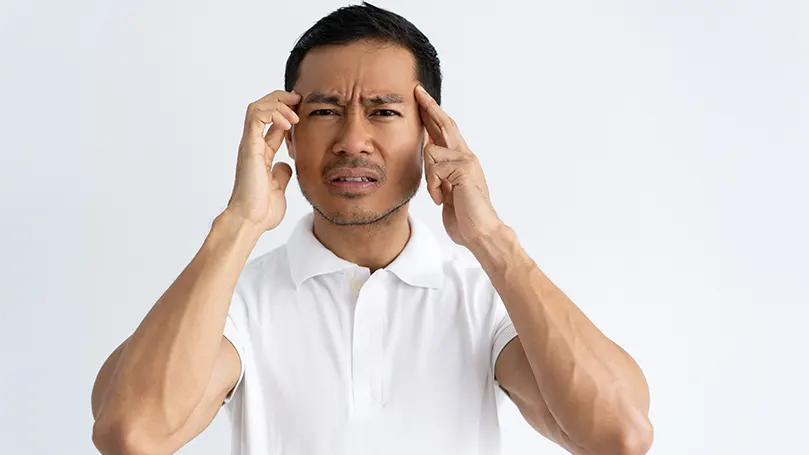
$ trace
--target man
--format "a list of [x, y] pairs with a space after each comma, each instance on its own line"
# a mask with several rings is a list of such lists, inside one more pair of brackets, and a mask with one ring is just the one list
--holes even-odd
[[[285, 91], [276, 91], [248, 106], [232, 195], [196, 256], [131, 335], [104, 363], [93, 390], [94, 442], [103, 454], [171, 454], [202, 431], [225, 403], [233, 419], [234, 455], [371, 453], [446, 454], [498, 453], [497, 403], [504, 390], [534, 429], [575, 454], [643, 454], [652, 443], [648, 388], [642, 372], [629, 355], [603, 335], [522, 250], [513, 231], [502, 223], [493, 208], [482, 169], [451, 118], [439, 107], [441, 76], [436, 52], [425, 36], [405, 18], [367, 4], [339, 9], [314, 25], [297, 43], [287, 62]], [[279, 225], [287, 208], [284, 192], [293, 172], [289, 166], [272, 160], [285, 139], [299, 184], [314, 212], [300, 221], [287, 244], [244, 265], [259, 236]], [[408, 214], [408, 204], [420, 185], [423, 171], [430, 197], [442, 208], [444, 227], [452, 240], [472, 252], [478, 263], [471, 265], [443, 253], [425, 226]]]

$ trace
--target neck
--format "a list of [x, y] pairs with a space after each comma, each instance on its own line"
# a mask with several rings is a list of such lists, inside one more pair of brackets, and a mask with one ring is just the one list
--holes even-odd
[[360, 266], [369, 268], [373, 272], [390, 264], [402, 252], [410, 237], [410, 227], [407, 216], [407, 204], [377, 222], [365, 225], [341, 226], [332, 223], [314, 210], [313, 231], [315, 236], [323, 245], [337, 256], [345, 260]]

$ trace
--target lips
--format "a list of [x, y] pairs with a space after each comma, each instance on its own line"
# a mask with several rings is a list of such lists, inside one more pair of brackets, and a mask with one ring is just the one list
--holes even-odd
[[364, 177], [339, 177], [332, 180], [330, 181], [335, 182], [375, 182], [376, 180], [370, 178]]
[[331, 183], [377, 183], [380, 179], [379, 175], [373, 170], [364, 168], [339, 168], [329, 171], [325, 176], [326, 180]]
[[345, 195], [350, 194], [354, 197], [359, 194], [371, 192], [381, 184], [384, 176], [378, 173], [373, 169], [365, 167], [338, 167], [330, 170], [324, 175], [325, 179], [334, 195]]

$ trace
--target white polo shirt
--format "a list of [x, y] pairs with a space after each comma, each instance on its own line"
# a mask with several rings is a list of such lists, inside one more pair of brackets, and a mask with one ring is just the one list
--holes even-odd
[[465, 454], [499, 454], [500, 442], [497, 408], [505, 395], [494, 380], [494, 364], [501, 349], [517, 334], [500, 299], [480, 265], [458, 254], [447, 254], [424, 224], [410, 216], [411, 236], [403, 251], [389, 266], [374, 272], [339, 258], [319, 242], [312, 232], [313, 216], [309, 214], [298, 223], [287, 244], [248, 262], [238, 281], [224, 331], [241, 358], [242, 372], [234, 392], [225, 403], [232, 419], [232, 455]]

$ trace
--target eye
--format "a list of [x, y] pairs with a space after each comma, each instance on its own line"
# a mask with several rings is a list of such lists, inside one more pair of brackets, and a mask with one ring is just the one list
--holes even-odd
[[373, 115], [378, 115], [384, 117], [389, 117], [398, 116], [402, 115], [398, 112], [393, 110], [387, 109], [382, 109], [374, 111]]
[[308, 115], [313, 116], [324, 116], [337, 115], [337, 114], [334, 110], [330, 109], [316, 109], [318, 110], [314, 110]]

